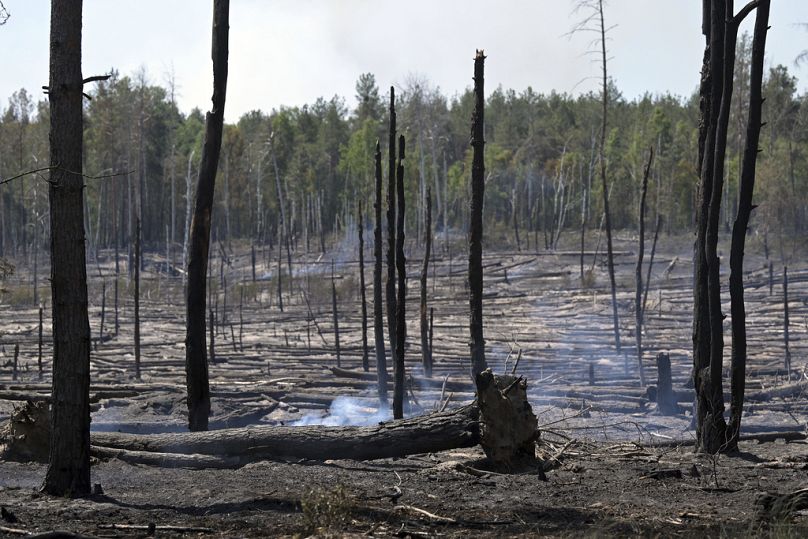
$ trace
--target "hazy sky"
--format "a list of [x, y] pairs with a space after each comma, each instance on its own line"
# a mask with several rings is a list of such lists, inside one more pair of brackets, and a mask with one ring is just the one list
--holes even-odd
[[[360, 72], [374, 72], [381, 88], [401, 84], [412, 74], [424, 77], [450, 95], [470, 86], [474, 48], [485, 48], [487, 92], [499, 85], [520, 90], [530, 86], [539, 91], [581, 92], [595, 87], [598, 66], [594, 56], [585, 54], [593, 34], [565, 35], [582, 16], [573, 12], [573, 0], [231, 0], [230, 66], [226, 112], [227, 121], [233, 121], [245, 111], [311, 102], [319, 96], [342, 95], [354, 107], [354, 84]], [[114, 67], [125, 75], [145, 66], [150, 82], [164, 84], [172, 68], [177, 82], [181, 110], [209, 109], [211, 92], [210, 27], [212, 13], [211, 0], [84, 0], [83, 75], [101, 74]], [[609, 32], [610, 72], [626, 97], [633, 98], [646, 92], [688, 95], [696, 88], [703, 46], [700, 30], [701, 0], [609, 0], [606, 9], [607, 25], [618, 25]], [[3, 0], [12, 17], [0, 30], [0, 102], [3, 108], [10, 93], [23, 86], [41, 96], [40, 88], [48, 79], [49, 2], [45, 0]], [[793, 59], [808, 46], [808, 29], [795, 24], [808, 21], [808, 0], [772, 0], [767, 63], [784, 63], [800, 80], [800, 90], [807, 88], [808, 68], [794, 68]], [[753, 16], [743, 26], [751, 32]]]

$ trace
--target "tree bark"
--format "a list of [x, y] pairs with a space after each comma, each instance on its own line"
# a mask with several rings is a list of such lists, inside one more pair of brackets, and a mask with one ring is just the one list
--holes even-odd
[[420, 326], [423, 370], [426, 377], [432, 377], [432, 353], [430, 343], [429, 334], [430, 325], [428, 321], [427, 310], [427, 280], [429, 259], [431, 255], [432, 235], [432, 217], [431, 188], [427, 188], [426, 211], [424, 233], [425, 231], [425, 250], [420, 279]]
[[[755, 183], [758, 147], [762, 122], [762, 87], [765, 45], [768, 27], [770, 0], [762, 0], [757, 9], [752, 49], [752, 58], [750, 76], [750, 91], [745, 145], [740, 178], [737, 216], [733, 226], [730, 253], [730, 281], [732, 341], [731, 381], [731, 393], [729, 435], [731, 449], [736, 448], [740, 432], [745, 386], [747, 351], [743, 278], [743, 263], [745, 240], [751, 214], [754, 207], [752, 203]], [[786, 346], [786, 358], [789, 350]]]
[[388, 167], [387, 214], [388, 245], [387, 250], [387, 272], [386, 293], [388, 328], [389, 339], [392, 362], [396, 366], [396, 346], [397, 342], [396, 335], [396, 268], [395, 264], [396, 250], [396, 148], [396, 120], [394, 87], [391, 86], [390, 91], [389, 126]]
[[368, 328], [365, 275], [364, 252], [364, 219], [361, 200], [359, 201], [358, 208], [358, 224], [359, 246], [360, 285], [361, 306], [362, 348], [362, 365], [365, 372], [369, 371], [369, 351], [367, 334]]
[[723, 399], [720, 387], [720, 380], [712, 380], [710, 368], [711, 339], [708, 285], [708, 267], [706, 255], [706, 240], [710, 199], [712, 191], [716, 125], [721, 95], [724, 19], [724, 0], [704, 0], [702, 29], [706, 39], [700, 88], [700, 104], [701, 114], [699, 130], [699, 154], [700, 176], [698, 200], [696, 241], [694, 247], [694, 295], [693, 340], [694, 382], [697, 397], [695, 405], [697, 450], [707, 450], [704, 442], [711, 438], [709, 425], [715, 417], [723, 422]]
[[52, 495], [82, 496], [90, 493], [90, 420], [89, 397], [90, 371], [90, 329], [88, 317], [87, 281], [85, 261], [85, 243], [82, 164], [82, 138], [83, 128], [81, 56], [82, 24], [82, 0], [51, 0], [49, 97], [50, 107], [50, 164], [52, 168], [49, 188], [51, 244], [51, 278], [54, 346], [51, 427], [48, 467], [42, 489]]
[[375, 154], [375, 202], [374, 206], [375, 216], [374, 241], [374, 266], [373, 283], [374, 305], [374, 336], [379, 400], [382, 405], [386, 404], [388, 400], [387, 393], [387, 369], [384, 338], [382, 294], [382, 178], [381, 151], [379, 141], [377, 139]]
[[469, 238], [469, 263], [468, 274], [470, 297], [470, 332], [471, 378], [476, 381], [477, 376], [487, 368], [483, 330], [482, 300], [483, 294], [482, 244], [483, 230], [483, 221], [482, 216], [485, 190], [484, 139], [484, 109], [485, 105], [484, 88], [484, 51], [477, 49], [474, 61], [474, 91], [475, 105], [471, 125], [471, 144], [473, 152], [471, 183], [470, 225]]
[[394, 368], [394, 382], [393, 415], [395, 419], [402, 419], [406, 402], [406, 395], [404, 387], [405, 371], [404, 357], [406, 336], [406, 272], [404, 248], [405, 201], [404, 184], [405, 136], [401, 135], [398, 141], [398, 147], [399, 157], [396, 176], [397, 200], [397, 220], [395, 260], [398, 283], [396, 306], [396, 345]]
[[337, 368], [341, 366], [340, 332], [339, 330], [338, 317], [337, 294], [336, 290], [334, 268], [334, 261], [332, 258], [331, 271], [332, 297], [332, 310], [334, 330], [335, 347], [336, 357], [336, 362]]
[[642, 314], [644, 315], [646, 310], [648, 293], [650, 285], [652, 269], [656, 250], [657, 243], [663, 220], [662, 215], [657, 212], [655, 230], [649, 262], [646, 273], [646, 278], [644, 284], [644, 290], [642, 304]]
[[190, 245], [188, 265], [186, 364], [187, 401], [189, 413], [189, 428], [193, 431], [207, 430], [210, 407], [210, 398], [207, 361], [205, 348], [206, 280], [210, 239], [211, 216], [216, 175], [222, 139], [228, 68], [229, 0], [214, 0], [214, 8], [212, 34], [212, 54], [214, 79], [211, 111], [206, 114], [206, 124], [203, 151], [200, 165], [193, 217], [190, 228]]
[[202, 433], [180, 433], [141, 435], [114, 433], [93, 433], [93, 445], [105, 448], [156, 453], [219, 455], [242, 459], [241, 463], [272, 458], [289, 457], [320, 460], [331, 459], [348, 459], [361, 460], [400, 457], [413, 454], [434, 452], [463, 447], [472, 447], [480, 442], [479, 410], [475, 404], [453, 410], [388, 422], [370, 427], [283, 426], [257, 426], [219, 430]]
[[636, 283], [635, 292], [636, 349], [640, 381], [641, 387], [645, 387], [646, 383], [644, 368], [642, 360], [642, 341], [643, 311], [642, 296], [643, 290], [642, 267], [644, 254], [646, 199], [649, 175], [654, 155], [652, 146], [649, 150], [648, 161], [643, 174], [638, 221], [639, 225], [638, 237], [638, 252], [637, 261], [635, 269], [635, 279]]
[[135, 246], [134, 285], [134, 341], [135, 363], [135, 376], [139, 381], [141, 377], [141, 367], [140, 363], [141, 355], [140, 332], [140, 283], [141, 261], [141, 223], [139, 215], [136, 220], [135, 241]]
[[606, 164], [605, 149], [607, 129], [608, 95], [607, 61], [606, 50], [606, 31], [604, 19], [603, 2], [599, 0], [598, 6], [601, 40], [602, 72], [602, 117], [600, 139], [599, 156], [604, 208], [604, 217], [607, 241], [607, 261], [611, 292], [615, 345], [618, 353], [621, 349], [621, 345], [619, 329], [619, 320], [616, 295], [616, 285], [614, 268], [611, 220], [609, 206], [609, 191], [606, 174]]

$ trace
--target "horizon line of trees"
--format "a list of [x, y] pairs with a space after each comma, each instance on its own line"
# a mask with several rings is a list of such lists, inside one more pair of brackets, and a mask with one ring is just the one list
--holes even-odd
[[[375, 144], [378, 139], [386, 153], [385, 101], [372, 74], [362, 74], [356, 84], [356, 106], [351, 110], [340, 95], [302, 106], [249, 112], [225, 127], [214, 203], [213, 242], [247, 239], [257, 245], [276, 242], [283, 198], [293, 248], [325, 249], [324, 237], [353, 223], [358, 203], [372, 208]], [[173, 81], [156, 86], [142, 69], [130, 78], [113, 71], [109, 80], [96, 83], [85, 101], [85, 172], [90, 176], [114, 176], [86, 182], [88, 254], [119, 244], [126, 251], [134, 232], [134, 196], [142, 209], [143, 248], [164, 252], [179, 266], [186, 250], [189, 206], [201, 154], [205, 118], [197, 108], [184, 115], [177, 106]], [[564, 231], [600, 227], [603, 199], [596, 173], [601, 93], [573, 96], [558, 93], [540, 94], [529, 88], [521, 92], [498, 87], [486, 98], [486, 224], [491, 242], [506, 238], [514, 248], [554, 249]], [[683, 99], [666, 94], [627, 101], [610, 80], [609, 103], [610, 123], [604, 148], [610, 181], [611, 219], [615, 229], [636, 229], [645, 153], [653, 146], [656, 156], [648, 187], [648, 221], [664, 216], [664, 233], [693, 230], [698, 172], [698, 94]], [[399, 128], [411, 142], [404, 186], [413, 209], [405, 226], [422, 242], [427, 192], [431, 191], [437, 248], [445, 244], [449, 230], [468, 230], [468, 178], [471, 168], [468, 122], [474, 102], [471, 89], [449, 98], [424, 79], [409, 77], [399, 91]], [[798, 95], [796, 80], [783, 65], [768, 69], [762, 90], [766, 101], [755, 203], [760, 206], [751, 225], [768, 255], [770, 249], [788, 263], [795, 235], [806, 230], [808, 219], [808, 92]], [[0, 179], [43, 166], [47, 161], [48, 104], [21, 88], [0, 109]], [[28, 259], [36, 244], [40, 250], [49, 234], [47, 188], [40, 178], [28, 176], [0, 186], [0, 257]], [[735, 85], [739, 98], [730, 112], [722, 230], [728, 233], [736, 211], [748, 93], [751, 41], [748, 35], [738, 37]]]

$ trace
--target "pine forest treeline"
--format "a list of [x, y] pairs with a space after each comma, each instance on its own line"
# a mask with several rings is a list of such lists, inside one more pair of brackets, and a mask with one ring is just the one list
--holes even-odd
[[[323, 249], [327, 237], [354, 222], [360, 200], [365, 208], [374, 208], [374, 157], [376, 140], [383, 141], [381, 151], [388, 154], [387, 100], [372, 74], [363, 74], [356, 83], [355, 108], [339, 95], [304, 106], [252, 111], [224, 127], [219, 173], [223, 180], [215, 195], [211, 242], [227, 244], [240, 239], [271, 247], [281, 237], [296, 251]], [[90, 259], [100, 249], [132, 250], [137, 215], [133, 208], [140, 208], [143, 250], [169, 253], [175, 267], [182, 267], [186, 226], [188, 182], [197, 178], [205, 121], [199, 109], [185, 114], [177, 108], [172, 81], [162, 86], [150, 82], [150, 74], [141, 71], [129, 77], [114, 72], [110, 78], [84, 88], [93, 99], [85, 102], [84, 169], [89, 176], [113, 174], [111, 178], [87, 181], [85, 225]], [[486, 99], [486, 239], [521, 249], [555, 248], [560, 236], [578, 237], [582, 225], [597, 229], [601, 223], [604, 199], [592, 156], [599, 139], [592, 127], [600, 125], [601, 91], [577, 96], [508, 90], [499, 87]], [[664, 214], [663, 233], [693, 231], [696, 208], [699, 103], [697, 92], [686, 98], [665, 95], [626, 100], [609, 80], [609, 122], [604, 151], [608, 172], [613, 227], [636, 230], [641, 186], [648, 148], [653, 146], [656, 157], [648, 180], [646, 220], [653, 223]], [[398, 132], [410, 140], [405, 182], [409, 241], [423, 242], [427, 192], [431, 192], [436, 251], [446, 247], [447, 230], [468, 231], [468, 179], [473, 165], [467, 126], [475, 101], [471, 90], [447, 97], [427, 81], [411, 77], [397, 91]], [[752, 223], [753, 243], [786, 262], [794, 241], [808, 226], [808, 95], [796, 92], [797, 80], [779, 64], [764, 72], [763, 94], [766, 99], [755, 198], [760, 207]], [[7, 178], [48, 162], [48, 102], [22, 89], [0, 106], [0, 177]], [[29, 261], [49, 236], [47, 188], [33, 175], [0, 188], [0, 256]], [[728, 234], [736, 213], [748, 103], [740, 98], [730, 111], [721, 231]], [[735, 87], [739, 96], [748, 95], [751, 37], [738, 37]]]

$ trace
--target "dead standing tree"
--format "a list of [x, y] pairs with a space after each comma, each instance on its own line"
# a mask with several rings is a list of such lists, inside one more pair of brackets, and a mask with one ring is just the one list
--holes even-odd
[[423, 369], [425, 376], [432, 377], [432, 356], [431, 343], [429, 337], [429, 332], [430, 326], [427, 315], [427, 282], [429, 259], [431, 254], [432, 234], [432, 215], [431, 188], [428, 187], [426, 201], [425, 232], [425, 249], [420, 278], [420, 327]]
[[83, 110], [82, 105], [83, 81], [81, 71], [82, 0], [51, 0], [50, 57], [48, 96], [50, 104], [50, 181], [51, 277], [54, 349], [52, 395], [51, 430], [48, 467], [42, 488], [47, 493], [60, 496], [82, 496], [90, 493], [90, 416], [89, 395], [90, 373], [90, 332], [88, 309], [83, 196], [82, 157]]
[[388, 243], [387, 252], [387, 274], [386, 293], [388, 328], [391, 357], [395, 366], [396, 346], [396, 268], [395, 264], [396, 244], [396, 158], [395, 154], [396, 144], [396, 120], [394, 87], [391, 86], [390, 90], [388, 166], [387, 217]]
[[395, 321], [396, 325], [395, 333], [396, 337], [394, 361], [394, 381], [393, 414], [394, 419], [402, 419], [406, 402], [404, 385], [405, 377], [405, 367], [404, 358], [406, 335], [406, 272], [404, 248], [405, 203], [404, 184], [405, 138], [402, 134], [398, 141], [398, 149], [399, 155], [396, 178], [397, 219], [395, 259], [398, 284]]
[[731, 397], [729, 433], [730, 446], [735, 447], [739, 438], [745, 385], [746, 365], [747, 352], [743, 279], [743, 259], [745, 239], [751, 214], [756, 172], [758, 146], [762, 124], [762, 86], [765, 44], [767, 35], [770, 0], [763, 0], [758, 5], [755, 22], [750, 73], [750, 89], [746, 136], [741, 172], [737, 215], [733, 226], [730, 253], [730, 283], [732, 334]]
[[229, 0], [214, 0], [214, 9], [212, 31], [213, 86], [212, 109], [206, 115], [206, 127], [193, 214], [190, 229], [190, 243], [188, 269], [186, 355], [186, 370], [187, 402], [189, 414], [189, 429], [193, 431], [207, 430], [210, 407], [210, 397], [206, 351], [205, 349], [206, 279], [210, 239], [211, 218], [215, 180], [222, 139], [228, 68]]
[[362, 338], [362, 365], [365, 372], [369, 372], [369, 352], [367, 336], [368, 323], [366, 293], [364, 254], [364, 215], [361, 201], [359, 201], [357, 213], [358, 221], [359, 251], [360, 281], [361, 314]]
[[[737, 34], [739, 24], [753, 9], [758, 8], [753, 47], [757, 47], [762, 62], [768, 18], [769, 0], [753, 0], [735, 15], [733, 0], [703, 0], [703, 31], [707, 38], [700, 91], [701, 120], [699, 138], [700, 175], [697, 238], [694, 253], [694, 313], [693, 332], [696, 411], [697, 449], [711, 454], [734, 449], [738, 442], [732, 431], [739, 429], [745, 372], [745, 331], [736, 333], [745, 323], [745, 314], [738, 309], [743, 302], [741, 269], [743, 244], [733, 237], [731, 256], [735, 261], [732, 265], [733, 352], [732, 399], [735, 415], [729, 432], [723, 415], [724, 405], [722, 381], [723, 353], [723, 314], [721, 310], [720, 276], [717, 249], [729, 115], [732, 97]], [[747, 151], [756, 153], [760, 126], [760, 116], [752, 117], [753, 109], [761, 106], [761, 75], [756, 84], [750, 84], [750, 112], [744, 161], [747, 168], [747, 191], [753, 186], [755, 162], [750, 155], [747, 166]], [[752, 192], [748, 191], [748, 199], [739, 208], [738, 234], [745, 235], [751, 204]]]
[[470, 295], [470, 334], [471, 374], [472, 380], [476, 380], [477, 376], [487, 369], [483, 331], [482, 303], [483, 287], [482, 248], [483, 222], [482, 218], [485, 186], [484, 142], [484, 110], [485, 106], [484, 89], [484, 51], [477, 50], [474, 60], [474, 95], [475, 105], [471, 125], [471, 143], [473, 154], [471, 180], [471, 191], [468, 276]]
[[535, 460], [535, 441], [538, 436], [537, 420], [527, 399], [527, 383], [522, 377], [496, 376], [487, 368], [482, 313], [483, 281], [482, 254], [483, 221], [482, 217], [484, 201], [485, 181], [484, 150], [484, 64], [485, 58], [484, 51], [477, 49], [474, 60], [474, 108], [471, 124], [472, 161], [468, 275], [470, 295], [470, 328], [471, 374], [476, 387], [481, 423], [480, 442], [487, 456], [494, 464], [509, 467], [522, 462]]
[[379, 400], [382, 405], [387, 404], [387, 370], [384, 339], [382, 295], [382, 177], [381, 151], [379, 142], [377, 139], [375, 155], [375, 194], [374, 263], [373, 284], [374, 304], [374, 334]]
[[619, 329], [619, 318], [616, 294], [611, 219], [609, 205], [610, 188], [607, 179], [607, 168], [606, 149], [608, 104], [609, 100], [606, 37], [608, 30], [605, 25], [603, 0], [579, 0], [576, 5], [576, 10], [586, 10], [590, 12], [585, 18], [574, 27], [570, 34], [586, 31], [596, 32], [600, 36], [596, 42], [600, 45], [599, 52], [601, 59], [601, 120], [598, 153], [598, 158], [602, 188], [603, 204], [603, 223], [606, 229], [607, 249], [607, 263], [610, 283], [613, 317], [614, 338], [617, 351], [621, 351], [621, 345]]
[[641, 194], [638, 220], [639, 222], [639, 230], [638, 253], [635, 274], [636, 287], [635, 291], [636, 349], [641, 387], [645, 387], [646, 383], [644, 368], [642, 360], [642, 344], [643, 308], [642, 298], [643, 291], [642, 268], [644, 253], [645, 218], [646, 208], [646, 199], [649, 175], [653, 159], [653, 147], [650, 147], [648, 161], [644, 171], [641, 187]]

